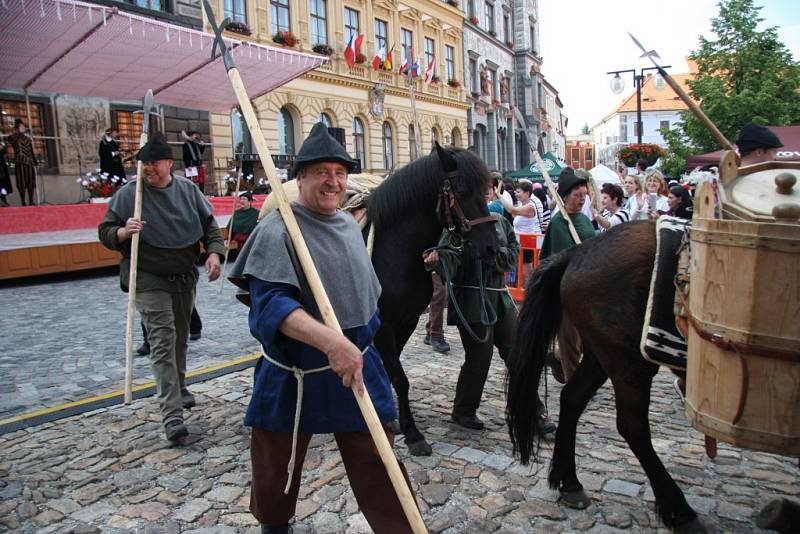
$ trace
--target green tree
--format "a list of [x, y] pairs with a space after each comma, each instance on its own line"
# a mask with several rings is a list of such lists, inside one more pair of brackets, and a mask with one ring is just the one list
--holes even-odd
[[579, 132], [583, 135], [588, 135], [592, 133], [592, 129], [589, 127], [588, 123], [585, 123], [583, 127], [581, 128], [581, 132]]
[[[711, 20], [711, 28], [716, 37], [709, 39], [699, 36], [699, 48], [691, 54], [698, 67], [698, 75], [688, 82], [691, 96], [701, 103], [701, 108], [730, 141], [734, 142], [742, 126], [752, 120], [764, 125], [781, 126], [800, 122], [800, 64], [794, 60], [785, 45], [779, 40], [776, 28], [772, 27], [759, 31], [757, 27], [764, 19], [758, 16], [761, 8], [753, 5], [753, 0], [720, 0], [719, 15]], [[717, 150], [721, 147], [696, 117], [689, 111], [683, 111], [678, 132], [667, 139], [671, 150], [676, 152], [673, 164], [678, 169], [677, 161], [686, 155]]]

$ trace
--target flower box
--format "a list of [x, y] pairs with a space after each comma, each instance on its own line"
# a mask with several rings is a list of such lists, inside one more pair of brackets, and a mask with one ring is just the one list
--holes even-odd
[[457, 0], [446, 0], [446, 3], [454, 7], [458, 8], [459, 6], [459, 1]]
[[248, 36], [252, 35], [252, 29], [244, 22], [235, 21], [229, 23], [225, 28], [226, 31], [228, 31]]
[[497, 33], [495, 30], [489, 30], [488, 32], [492, 37], [496, 37]]
[[90, 202], [94, 202], [94, 199], [106, 199], [104, 200], [97, 200], [97, 202], [107, 202], [109, 198], [113, 196], [116, 191], [128, 181], [115, 176], [109, 176], [105, 173], [100, 173], [99, 168], [96, 174], [89, 172], [80, 177], [76, 180], [81, 187], [89, 193]]
[[479, 24], [479, 20], [477, 16], [473, 15], [469, 18], [469, 22], [472, 24], [477, 26]]
[[290, 31], [280, 31], [273, 35], [272, 39], [275, 43], [284, 45], [289, 47], [293, 47], [300, 43], [300, 40], [293, 35]]
[[646, 143], [640, 144], [631, 144], [620, 149], [618, 153], [618, 159], [629, 167], [635, 167], [639, 159], [643, 159], [647, 160], [648, 166], [654, 165], [658, 158], [666, 155], [665, 150], [660, 146], [656, 144]]
[[322, 43], [317, 43], [312, 48], [313, 52], [324, 55], [329, 56], [333, 55], [334, 51], [332, 47], [326, 44]]
[[431, 84], [439, 84], [441, 81], [440, 77], [438, 75], [434, 74], [431, 79]]
[[453, 78], [449, 79], [448, 78], [447, 85], [453, 88], [459, 88], [461, 85], [460, 81], [456, 79], [451, 79]]
[[508, 41], [507, 40], [506, 45], [508, 48], [512, 48], [514, 47], [514, 43], [512, 41]]

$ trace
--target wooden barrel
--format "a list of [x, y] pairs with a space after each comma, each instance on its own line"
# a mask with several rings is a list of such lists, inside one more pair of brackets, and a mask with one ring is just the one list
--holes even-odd
[[694, 327], [690, 328], [685, 411], [693, 427], [708, 435], [744, 448], [789, 455], [800, 455], [800, 227], [796, 224], [775, 224], [705, 218], [694, 218], [691, 233], [691, 285], [689, 306], [694, 317]]

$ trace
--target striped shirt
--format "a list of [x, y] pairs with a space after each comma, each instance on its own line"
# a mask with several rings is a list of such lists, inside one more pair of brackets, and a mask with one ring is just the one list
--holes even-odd
[[[615, 226], [630, 220], [630, 214], [625, 208], [621, 208], [612, 214], [609, 210], [603, 210], [601, 215], [609, 222], [610, 226], [608, 229], [612, 228]], [[600, 225], [600, 231], [603, 232], [607, 230]]]

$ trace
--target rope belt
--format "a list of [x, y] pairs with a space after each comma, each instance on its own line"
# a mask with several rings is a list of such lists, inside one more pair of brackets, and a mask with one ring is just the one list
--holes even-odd
[[482, 288], [478, 286], [464, 285], [459, 285], [453, 284], [453, 288], [465, 289], [469, 289], [490, 291], [501, 292], [508, 292], [507, 287], [501, 288], [489, 288], [491, 287]]
[[[297, 393], [295, 413], [292, 436], [292, 449], [287, 468], [288, 477], [286, 487], [285, 485], [284, 494], [288, 494], [291, 485], [293, 472], [296, 460], [296, 452], [299, 430], [302, 403], [304, 392], [304, 379], [305, 375], [317, 373], [331, 369], [330, 365], [307, 370], [301, 369], [295, 366], [288, 366], [272, 358], [264, 352], [262, 346], [262, 355], [266, 360], [279, 368], [292, 373], [297, 381]], [[368, 345], [362, 352], [362, 356], [366, 353], [370, 345]]]

